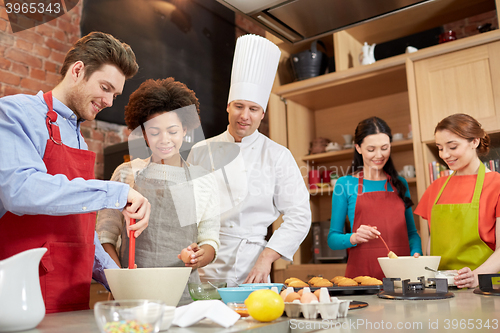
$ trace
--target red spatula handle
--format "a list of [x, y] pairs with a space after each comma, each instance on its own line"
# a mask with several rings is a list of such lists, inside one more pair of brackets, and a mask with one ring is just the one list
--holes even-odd
[[381, 236], [381, 235], [378, 236], [379, 238], [384, 244], [388, 252], [390, 252], [390, 249], [389, 249], [387, 244]]
[[[134, 269], [135, 267], [135, 231], [133, 230], [132, 229], [129, 233], [129, 264], [128, 268], [130, 269]], [[136, 221], [136, 220], [131, 218], [130, 221], [130, 225], [134, 225]]]

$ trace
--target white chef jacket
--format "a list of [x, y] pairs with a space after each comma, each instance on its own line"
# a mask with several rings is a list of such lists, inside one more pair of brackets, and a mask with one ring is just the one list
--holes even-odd
[[[308, 233], [311, 225], [311, 214], [309, 200], [309, 193], [299, 169], [292, 155], [288, 149], [274, 142], [256, 130], [253, 134], [243, 138], [241, 143], [237, 143], [228, 131], [196, 144], [191, 151], [187, 161], [195, 165], [201, 165], [214, 171], [217, 179], [221, 198], [221, 219], [220, 240], [221, 244], [216, 261], [200, 270], [201, 279], [225, 279], [230, 287], [243, 283], [250, 272], [263, 249], [267, 247], [277, 252], [285, 259], [291, 261], [295, 252]], [[283, 223], [273, 234], [268, 243], [265, 239], [268, 227], [283, 213]], [[233, 154], [230, 163], [221, 168], [221, 161], [227, 160], [228, 150]], [[232, 143], [239, 147], [236, 157], [234, 149], [228, 149], [231, 145], [223, 143]], [[208, 144], [211, 149], [201, 149]]]

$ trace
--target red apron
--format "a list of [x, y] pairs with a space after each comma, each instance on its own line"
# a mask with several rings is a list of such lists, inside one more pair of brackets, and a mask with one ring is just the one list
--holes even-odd
[[[359, 172], [358, 194], [355, 211], [355, 216], [352, 229], [354, 233], [362, 224], [366, 225], [377, 226], [377, 230], [379, 231], [391, 250], [399, 256], [409, 256], [410, 252], [405, 215], [405, 206], [403, 202], [396, 191], [391, 192], [387, 191], [387, 184], [390, 180], [388, 174], [385, 186], [386, 191], [368, 192], [363, 192], [363, 172]], [[346, 270], [346, 276], [353, 278], [359, 276], [370, 276], [382, 279], [384, 275], [377, 259], [379, 257], [387, 257], [388, 252], [383, 243], [380, 239], [373, 239], [368, 242], [359, 244], [357, 246], [350, 248]]]
[[[0, 260], [29, 249], [43, 247], [49, 249], [42, 258], [39, 269], [41, 289], [47, 313], [89, 309], [90, 288], [95, 249], [94, 245], [95, 213], [80, 214], [63, 216], [31, 215], [17, 216], [8, 211], [0, 220]], [[47, 142], [43, 160], [46, 166], [48, 175], [65, 174], [69, 180], [79, 177], [86, 179], [94, 179], [94, 169], [95, 153], [90, 151], [72, 148], [62, 144], [59, 129], [55, 124], [58, 115], [53, 111], [52, 92], [46, 92], [44, 98], [48, 107], [46, 122], [50, 137]]]

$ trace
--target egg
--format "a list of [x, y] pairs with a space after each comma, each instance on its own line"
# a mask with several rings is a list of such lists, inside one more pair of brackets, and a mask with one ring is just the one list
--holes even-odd
[[192, 251], [190, 251], [185, 248], [185, 249], [182, 250], [180, 256], [181, 254], [181, 260], [185, 263], [190, 263], [191, 261], [191, 259]]
[[300, 299], [301, 303], [306, 304], [311, 303], [313, 301], [318, 301], [318, 297], [316, 297], [316, 295], [312, 293], [304, 293], [301, 297]]
[[303, 289], [301, 289], [297, 292], [301, 297], [303, 294]]
[[285, 301], [286, 302], [290, 302], [290, 303], [297, 299], [301, 300], [300, 299], [300, 295], [296, 292], [291, 292], [293, 293], [290, 293], [286, 296]]
[[284, 301], [287, 295], [287, 291], [286, 289], [284, 290], [280, 293], [280, 295]]
[[314, 291], [314, 294], [317, 298], [319, 301], [321, 289], [318, 289]]

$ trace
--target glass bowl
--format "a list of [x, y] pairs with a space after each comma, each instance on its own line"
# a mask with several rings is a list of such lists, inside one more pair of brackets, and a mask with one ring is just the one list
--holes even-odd
[[97, 302], [94, 307], [94, 314], [97, 325], [101, 333], [128, 332], [140, 332], [145, 333], [158, 332], [161, 326], [162, 320], [166, 307], [162, 301], [158, 300], [122, 300], [118, 301], [111, 301]]
[[218, 294], [217, 288], [223, 288], [227, 286], [227, 282], [221, 282], [213, 281], [215, 282], [210, 281], [210, 283], [206, 282], [198, 283], [188, 283], [188, 289], [191, 297], [194, 301], [201, 300], [221, 300], [221, 296]]

